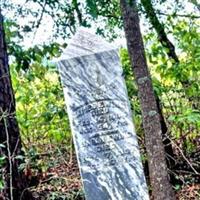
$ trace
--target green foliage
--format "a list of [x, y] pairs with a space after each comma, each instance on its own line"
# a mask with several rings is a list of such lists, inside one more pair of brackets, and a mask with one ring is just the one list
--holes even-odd
[[[26, 35], [34, 32], [42, 25], [42, 16], [51, 16], [54, 22], [54, 29], [52, 34], [57, 38], [67, 38], [74, 33], [78, 26], [92, 27], [95, 23], [96, 32], [112, 40], [118, 36], [122, 26], [122, 20], [119, 5], [119, 1], [115, 0], [110, 1], [106, 0], [100, 0], [96, 1], [88, 0], [84, 2], [74, 0], [70, 1], [46, 0], [30, 0], [25, 3], [33, 3], [38, 9], [34, 10], [23, 7], [13, 7], [12, 3], [4, 1], [4, 7], [9, 10], [15, 10], [18, 16], [32, 16], [29, 24], [21, 26], [10, 20], [6, 19], [5, 24], [6, 36], [11, 63], [11, 67], [12, 81], [16, 95], [17, 109], [17, 117], [19, 122], [23, 144], [26, 154], [26, 163], [22, 164], [21, 169], [25, 171], [29, 167], [37, 173], [44, 172], [58, 164], [58, 160], [63, 156], [63, 152], [73, 150], [71, 142], [71, 134], [69, 126], [69, 122], [66, 114], [63, 94], [56, 69], [48, 63], [53, 57], [58, 57], [61, 53], [62, 45], [56, 42], [49, 44], [38, 46], [33, 46], [28, 49], [22, 46], [21, 43]], [[157, 36], [150, 26], [150, 31], [145, 31], [144, 37], [146, 54], [148, 64], [152, 77], [154, 89], [160, 99], [165, 119], [168, 126], [168, 135], [174, 143], [178, 145], [183, 153], [187, 157], [198, 151], [199, 145], [200, 121], [200, 54], [199, 19], [195, 20], [192, 16], [187, 18], [178, 18], [178, 12], [184, 8], [181, 1], [176, 1], [178, 2], [175, 6], [165, 0], [153, 1], [153, 5], [160, 9], [155, 10], [159, 17], [163, 14], [161, 27], [164, 27], [167, 34], [175, 46], [180, 62], [176, 63], [167, 57], [168, 50], [161, 45]], [[137, 134], [141, 145], [142, 159], [145, 163], [147, 159], [144, 148], [144, 138], [142, 124], [141, 110], [137, 95], [138, 94], [127, 50], [123, 48], [120, 53], [123, 70], [134, 119]], [[70, 194], [65, 194], [53, 191], [48, 197], [48, 199], [75, 199], [83, 196], [82, 193], [75, 191]], [[165, 10], [165, 5], [168, 4], [172, 14], [170, 15], [158, 11], [161, 9], [160, 4], [162, 4], [162, 9]], [[58, 178], [56, 181], [52, 181], [54, 185], [58, 184], [62, 178]], [[144, 16], [143, 9], [140, 7], [140, 15]], [[4, 158], [0, 157], [0, 165], [4, 162]], [[177, 190], [181, 189], [179, 184], [174, 187]], [[3, 184], [0, 177], [0, 190]]]
[[15, 94], [17, 103], [17, 115], [21, 130], [23, 143], [25, 148], [30, 149], [30, 143], [32, 147], [37, 146], [41, 146], [50, 143], [50, 144], [59, 145], [66, 144], [66, 142], [70, 140], [70, 132], [68, 120], [65, 110], [63, 92], [60, 85], [58, 75], [54, 68], [50, 67], [45, 67], [35, 63], [25, 72], [15, 70], [14, 65], [12, 65], [13, 85], [15, 90]]
[[20, 27], [16, 23], [11, 20], [6, 20], [4, 24], [5, 29], [6, 41], [8, 49], [8, 53], [11, 57], [13, 60], [13, 64], [14, 64], [17, 71], [22, 70], [28, 70], [28, 69], [32, 63], [44, 64], [45, 61], [48, 60], [52, 59], [61, 55], [61, 48], [66, 46], [66, 44], [61, 45], [61, 44], [54, 42], [47, 45], [48, 44], [40, 45], [36, 45], [32, 47], [27, 49], [23, 46], [22, 47], [21, 43], [23, 40], [23, 36], [21, 32], [20, 31]]
[[47, 199], [50, 200], [67, 200], [65, 199], [70, 200], [79, 200], [84, 199], [84, 194], [82, 190], [78, 191], [72, 191], [72, 192], [68, 194], [64, 194], [57, 192], [52, 192], [52, 193], [48, 195]]
[[105, 37], [109, 37], [110, 40], [112, 40], [119, 36], [119, 29], [122, 29], [122, 21], [119, 3], [119, 1], [115, 0], [110, 1], [106, 0], [96, 0], [98, 1], [87, 0], [86, 3], [85, 7], [86, 13], [87, 15], [91, 16], [92, 20], [97, 24], [98, 23], [101, 25], [97, 25], [97, 27], [96, 32], [99, 34], [104, 36]]
[[199, 101], [200, 85], [200, 65], [199, 67], [200, 52], [198, 47], [200, 43], [199, 32], [199, 21], [178, 20], [173, 20], [170, 18], [166, 25], [170, 30], [173, 37], [178, 41], [177, 45], [179, 54], [180, 63], [175, 63], [167, 57], [165, 49], [161, 47], [153, 33], [145, 36], [148, 50], [147, 52], [147, 56], [153, 79], [154, 88], [161, 98], [164, 113], [169, 126], [171, 135], [183, 144], [183, 149], [186, 154], [196, 150], [195, 145], [198, 149], [198, 140], [200, 128], [199, 119], [200, 121], [200, 115], [199, 111], [200, 107]]

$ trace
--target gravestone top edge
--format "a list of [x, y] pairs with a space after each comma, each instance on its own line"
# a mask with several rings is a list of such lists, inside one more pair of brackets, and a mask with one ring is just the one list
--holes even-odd
[[68, 45], [61, 56], [60, 60], [72, 58], [77, 57], [81, 57], [81, 56], [93, 54], [116, 49], [119, 49], [119, 47], [112, 44], [106, 41], [98, 35], [93, 33], [92, 33], [85, 28], [79, 28], [75, 34], [71, 39], [68, 44]]

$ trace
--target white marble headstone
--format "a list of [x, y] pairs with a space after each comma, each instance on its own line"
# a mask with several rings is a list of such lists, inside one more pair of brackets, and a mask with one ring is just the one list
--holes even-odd
[[71, 41], [58, 64], [60, 74], [63, 86], [73, 136], [86, 198], [88, 200], [148, 200], [149, 198], [141, 161], [137, 140], [133, 125], [131, 112], [124, 80], [122, 76], [122, 70], [117, 49], [97, 36], [80, 29]]

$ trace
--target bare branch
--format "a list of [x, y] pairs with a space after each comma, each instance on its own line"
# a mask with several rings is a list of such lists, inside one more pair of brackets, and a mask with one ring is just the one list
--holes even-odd
[[82, 16], [82, 14], [79, 8], [79, 4], [78, 0], [73, 0], [72, 2], [74, 6], [75, 10], [76, 11], [78, 20], [80, 25], [83, 23]]
[[200, 18], [200, 16], [189, 14], [183, 14], [171, 13], [173, 14], [165, 13], [161, 12], [157, 10], [156, 12], [158, 15], [169, 16], [175, 16], [180, 17], [191, 18], [196, 19]]
[[183, 152], [177, 144], [174, 143], [176, 142], [173, 142], [169, 137], [169, 141], [170, 139], [171, 141], [176, 147], [181, 154], [184, 159], [188, 164], [195, 174], [199, 175], [199, 171], [198, 173], [197, 171], [192, 165], [185, 155], [184, 154]]
[[39, 19], [35, 27], [36, 27], [36, 29], [33, 35], [33, 40], [34, 40], [37, 33], [37, 31], [39, 27], [40, 26], [45, 12], [47, 1], [45, 0], [44, 3], [45, 4], [43, 4], [39, 2], [38, 1], [39, 4], [42, 8], [41, 14]]

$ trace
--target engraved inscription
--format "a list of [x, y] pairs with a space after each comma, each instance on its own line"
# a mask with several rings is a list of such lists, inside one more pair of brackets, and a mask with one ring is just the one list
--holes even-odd
[[[84, 165], [92, 169], [96, 169], [100, 170], [101, 166], [108, 167], [119, 165], [125, 162], [131, 162], [132, 156], [132, 152], [127, 148], [121, 145], [126, 140], [128, 140], [133, 137], [131, 131], [128, 131], [129, 123], [130, 123], [127, 119], [129, 114], [128, 109], [128, 105], [122, 101], [116, 100], [99, 100], [73, 110], [75, 110], [76, 119], [74, 123], [78, 130], [81, 135], [84, 135], [84, 139], [80, 147], [88, 151], [90, 148], [92, 152], [96, 152], [96, 155], [89, 153], [87, 157], [81, 158]], [[119, 112], [122, 110], [124, 112]]]

